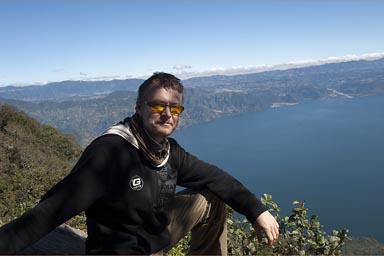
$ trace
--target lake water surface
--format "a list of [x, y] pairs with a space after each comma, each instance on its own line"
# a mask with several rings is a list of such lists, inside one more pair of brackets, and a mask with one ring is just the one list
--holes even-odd
[[384, 204], [382, 199], [384, 192], [384, 95], [355, 98], [332, 99], [302, 102], [297, 105], [270, 109], [256, 113], [249, 113], [223, 119], [209, 123], [190, 127], [178, 131], [173, 135], [185, 149], [202, 159], [217, 165], [236, 177], [258, 196], [264, 193], [272, 194], [274, 200], [282, 209], [281, 216], [290, 214], [292, 200], [304, 200], [309, 210], [309, 214], [317, 214], [321, 223], [327, 230], [348, 228], [351, 236], [371, 236], [384, 243]]

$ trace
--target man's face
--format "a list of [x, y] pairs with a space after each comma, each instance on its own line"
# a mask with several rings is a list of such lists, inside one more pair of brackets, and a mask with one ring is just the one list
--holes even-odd
[[[163, 140], [166, 137], [173, 133], [176, 128], [178, 124], [179, 116], [177, 115], [171, 114], [169, 107], [166, 107], [164, 111], [160, 113], [156, 113], [151, 110], [149, 106], [144, 103], [140, 103], [137, 107], [136, 111], [143, 120], [144, 127], [155, 140], [159, 142]], [[171, 89], [167, 90], [163, 88], [156, 88], [154, 89], [148, 89], [144, 96], [144, 100], [147, 102], [158, 103], [164, 104], [172, 106], [177, 105], [182, 106], [182, 94], [176, 91]]]

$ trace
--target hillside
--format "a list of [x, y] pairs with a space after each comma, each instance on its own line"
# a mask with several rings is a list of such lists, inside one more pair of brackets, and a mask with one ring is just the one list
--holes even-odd
[[343, 249], [343, 254], [346, 255], [384, 255], [384, 244], [372, 238], [366, 237], [353, 237], [352, 240], [346, 242], [346, 243]]
[[0, 105], [0, 215], [1, 221], [6, 222], [18, 216], [28, 208], [35, 204], [48, 189], [69, 172], [73, 164], [78, 158], [82, 150], [80, 146], [75, 142], [72, 136], [64, 135], [55, 128], [45, 125], [40, 124], [39, 122], [7, 105]]

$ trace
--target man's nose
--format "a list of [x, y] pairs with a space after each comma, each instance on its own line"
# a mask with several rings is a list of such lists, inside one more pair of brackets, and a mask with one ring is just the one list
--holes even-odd
[[170, 106], [166, 106], [163, 112], [162, 113], [162, 114], [167, 116], [169, 117], [173, 116], [172, 115], [171, 111]]

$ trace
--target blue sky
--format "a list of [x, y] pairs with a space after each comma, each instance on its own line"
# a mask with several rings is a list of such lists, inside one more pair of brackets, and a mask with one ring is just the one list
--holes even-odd
[[121, 79], [135, 77], [146, 77], [156, 71], [172, 72], [183, 78], [200, 75], [240, 73], [263, 67], [269, 68], [280, 64], [314, 62], [321, 60], [331, 60], [372, 56], [384, 56], [384, 0], [272, 0], [266, 1], [220, 0], [163, 0], [159, 1], [131, 0], [0, 0], [0, 86], [12, 84], [18, 85], [70, 80]]

